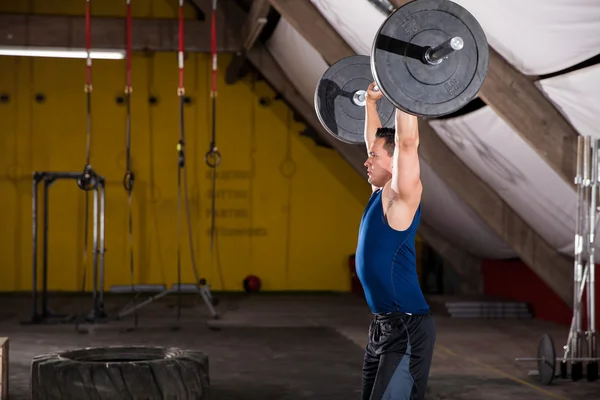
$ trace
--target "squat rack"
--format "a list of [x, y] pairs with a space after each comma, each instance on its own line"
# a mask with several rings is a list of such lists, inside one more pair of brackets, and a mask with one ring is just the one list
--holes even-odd
[[[576, 175], [574, 181], [577, 188], [577, 212], [575, 220], [574, 253], [573, 314], [569, 332], [562, 357], [556, 357], [554, 341], [549, 334], [542, 335], [538, 347], [537, 358], [516, 358], [516, 361], [533, 361], [538, 363], [538, 370], [534, 372], [543, 384], [550, 385], [555, 378], [569, 378], [568, 367], [570, 363], [570, 376], [573, 382], [585, 378], [589, 381], [598, 380], [598, 369], [597, 338], [595, 312], [595, 251], [597, 224], [599, 218], [598, 199], [600, 183], [599, 156], [600, 139], [580, 135], [577, 140]], [[587, 285], [586, 312], [587, 310], [586, 329], [584, 333], [582, 298]], [[583, 370], [583, 362], [587, 362], [585, 376]], [[559, 372], [556, 371], [556, 362], [560, 362]]]
[[[74, 180], [81, 182], [87, 178], [86, 172], [59, 172], [37, 171], [33, 174], [32, 197], [32, 313], [29, 323], [60, 323], [72, 320], [74, 316], [53, 313], [48, 306], [48, 292], [47, 288], [48, 276], [48, 241], [49, 219], [49, 188], [58, 180]], [[93, 274], [92, 307], [91, 312], [83, 319], [87, 321], [94, 322], [106, 317], [104, 306], [104, 290], [105, 216], [105, 177], [95, 175], [97, 183], [93, 188]], [[38, 289], [38, 236], [39, 228], [38, 224], [39, 214], [38, 198], [39, 186], [43, 181], [43, 230], [41, 282], [42, 280], [41, 299]]]

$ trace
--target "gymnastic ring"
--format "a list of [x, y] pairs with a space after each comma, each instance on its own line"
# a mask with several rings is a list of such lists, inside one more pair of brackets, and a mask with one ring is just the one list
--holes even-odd
[[124, 176], [123, 181], [123, 185], [125, 189], [128, 193], [132, 191], [135, 178], [133, 171], [127, 171]]
[[291, 178], [295, 175], [297, 168], [296, 169], [296, 164], [294, 160], [290, 158], [287, 158], [280, 164], [279, 169], [282, 176], [287, 179]]
[[205, 157], [205, 161], [208, 166], [212, 168], [214, 168], [221, 164], [221, 155], [219, 151], [218, 151], [216, 147], [214, 147], [206, 153]]

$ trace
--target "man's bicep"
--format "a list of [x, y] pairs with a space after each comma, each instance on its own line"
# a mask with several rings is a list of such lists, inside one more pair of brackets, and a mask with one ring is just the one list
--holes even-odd
[[394, 167], [392, 179], [392, 187], [397, 196], [401, 199], [407, 201], [420, 196], [421, 191], [420, 170], [420, 162], [418, 154], [418, 140], [406, 140], [399, 144], [395, 152]]

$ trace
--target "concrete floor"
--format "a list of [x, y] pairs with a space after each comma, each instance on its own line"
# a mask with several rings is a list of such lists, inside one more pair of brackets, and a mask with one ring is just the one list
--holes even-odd
[[[359, 399], [361, 356], [371, 315], [362, 300], [352, 295], [266, 295], [222, 295], [218, 309], [222, 318], [216, 321], [209, 318], [207, 308], [201, 302], [193, 306], [193, 298], [186, 298], [179, 330], [175, 332], [168, 329], [176, 323], [175, 297], [165, 298], [142, 309], [139, 315], [139, 330], [128, 334], [119, 333], [133, 325], [133, 316], [120, 321], [88, 327], [88, 334], [77, 334], [71, 325], [50, 326], [44, 325], [22, 326], [19, 321], [29, 316], [29, 298], [10, 296], [0, 297], [0, 336], [10, 337], [10, 380], [12, 399], [27, 398], [28, 366], [33, 355], [98, 343], [117, 345], [128, 343], [166, 344], [202, 348], [206, 340], [211, 342], [209, 354], [217, 367], [211, 369], [214, 390], [212, 399], [254, 399], [249, 393], [263, 393], [261, 399]], [[550, 386], [542, 386], [528, 372], [536, 367], [534, 363], [516, 363], [515, 357], [535, 357], [539, 338], [544, 333], [550, 333], [554, 339], [558, 354], [567, 334], [568, 327], [537, 320], [466, 320], [450, 319], [444, 312], [441, 298], [430, 297], [437, 327], [437, 341], [430, 377], [427, 399], [461, 400], [466, 399], [501, 399], [524, 400], [547, 399], [600, 399], [600, 382], [557, 380]], [[234, 332], [244, 334], [246, 347], [263, 348], [269, 343], [269, 354], [250, 353], [262, 367], [256, 369], [234, 357], [239, 341]], [[261, 375], [245, 381], [245, 390], [234, 392], [227, 386], [230, 378], [251, 374], [254, 369], [261, 371]], [[282, 338], [295, 346], [286, 355], [295, 362], [293, 371], [272, 361], [282, 356]], [[55, 311], [73, 311], [73, 299], [69, 297], [52, 297], [52, 306]], [[109, 298], [106, 303], [109, 311], [122, 307], [128, 300]], [[83, 304], [79, 300], [76, 311], [90, 303], [86, 297]], [[306, 329], [326, 327], [330, 332]], [[282, 330], [257, 328], [299, 328]], [[207, 329], [207, 325], [222, 330], [216, 331]]]

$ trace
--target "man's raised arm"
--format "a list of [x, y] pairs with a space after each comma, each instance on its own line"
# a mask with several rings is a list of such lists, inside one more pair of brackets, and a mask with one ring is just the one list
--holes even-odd
[[418, 125], [418, 119], [414, 116], [397, 109], [395, 118], [396, 122], [395, 145], [393, 160], [393, 166], [391, 187], [397, 200], [400, 200], [412, 209], [416, 207], [419, 203], [421, 198], [422, 188], [420, 177], [420, 167], [418, 153], [419, 138]]
[[376, 135], [377, 129], [381, 127], [381, 122], [377, 110], [377, 100], [382, 97], [381, 91], [374, 91], [373, 89], [376, 83], [371, 83], [367, 89], [365, 111], [365, 120], [364, 137], [368, 155]]

